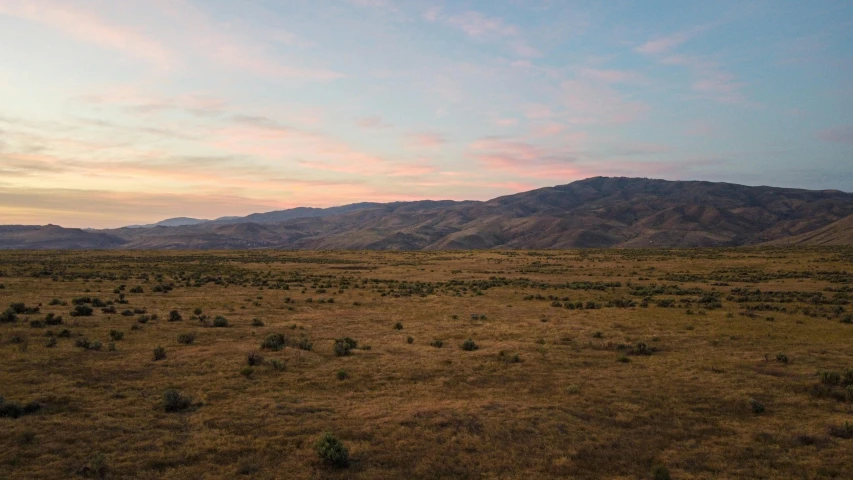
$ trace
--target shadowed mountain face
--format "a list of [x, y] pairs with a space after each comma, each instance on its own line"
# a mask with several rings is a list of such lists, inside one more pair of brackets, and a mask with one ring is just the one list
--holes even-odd
[[636, 247], [696, 247], [752, 245], [768, 242], [810, 244], [851, 243], [850, 229], [853, 212], [853, 194], [836, 191], [815, 191], [766, 187], [753, 187], [723, 183], [597, 177], [559, 186], [539, 189], [482, 202], [424, 201], [383, 204], [365, 203], [327, 209], [301, 208], [173, 227], [127, 228], [98, 232], [74, 231], [98, 237], [85, 243], [54, 239], [64, 234], [55, 227], [26, 227], [53, 230], [6, 239], [0, 235], [0, 248], [222, 249], [247, 248], [344, 249], [389, 249], [396, 250], [437, 249]]

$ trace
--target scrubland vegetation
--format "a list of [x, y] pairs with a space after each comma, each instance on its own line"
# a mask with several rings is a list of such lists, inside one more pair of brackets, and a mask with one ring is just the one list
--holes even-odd
[[87, 478], [305, 478], [579, 478], [583, 479], [850, 478], [853, 462], [853, 248], [776, 248], [747, 249], [416, 252], [1, 252], [0, 263], [0, 479]]

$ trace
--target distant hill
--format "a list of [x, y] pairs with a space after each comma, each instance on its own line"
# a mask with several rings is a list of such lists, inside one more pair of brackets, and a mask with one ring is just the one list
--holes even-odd
[[[299, 208], [179, 226], [158, 226], [151, 228], [126, 228], [96, 232], [114, 240], [96, 248], [149, 249], [227, 249], [238, 248], [438, 250], [445, 249], [488, 249], [650, 247], [692, 247], [733, 246], [791, 242], [801, 244], [850, 244], [853, 209], [853, 194], [832, 190], [818, 191], [695, 181], [671, 181], [636, 178], [596, 177], [559, 186], [543, 188], [484, 201], [423, 201], [386, 203], [362, 203], [325, 209]], [[22, 237], [15, 247], [4, 248], [28, 248], [28, 240]]]
[[73, 228], [65, 228], [53, 225], [39, 226], [6, 225], [8, 226], [0, 226], [0, 249], [108, 249], [121, 247], [127, 241], [121, 238], [104, 233]]
[[[164, 220], [153, 224], [141, 225], [131, 225], [124, 228], [152, 228], [160, 226], [169, 227], [196, 225], [202, 223], [209, 222], [209, 220], [198, 219], [187, 217], [177, 217]], [[236, 217], [228, 217], [232, 219]]]
[[783, 238], [769, 242], [769, 244], [782, 245], [853, 245], [853, 215], [850, 215], [828, 225], [824, 227], [802, 234]]

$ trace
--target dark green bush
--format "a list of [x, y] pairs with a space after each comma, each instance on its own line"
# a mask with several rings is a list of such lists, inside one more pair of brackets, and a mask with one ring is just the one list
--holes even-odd
[[357, 341], [349, 337], [347, 337], [340, 339], [336, 339], [333, 348], [335, 355], [340, 357], [349, 355], [353, 349], [357, 348]]
[[124, 333], [124, 332], [117, 330], [111, 330], [109, 333], [111, 339], [115, 341], [119, 341], [123, 339]]
[[164, 392], [163, 401], [163, 407], [166, 412], [180, 412], [189, 409], [192, 405], [192, 398], [181, 394], [177, 389], [170, 389]]
[[319, 458], [325, 463], [330, 466], [341, 468], [345, 468], [349, 466], [349, 454], [348, 450], [336, 436], [331, 433], [327, 432], [315, 443], [315, 450]]
[[161, 346], [157, 346], [153, 351], [153, 355], [154, 361], [158, 361], [166, 358], [166, 353], [165, 349]]
[[180, 313], [176, 310], [172, 310], [169, 314], [168, 321], [170, 322], [174, 322], [181, 321], [182, 317]]
[[757, 400], [754, 399], [750, 401], [750, 403], [751, 409], [754, 414], [760, 414], [765, 412], [765, 405]]
[[216, 316], [213, 322], [213, 327], [222, 328], [228, 327], [229, 326], [229, 322], [228, 321], [225, 317], [221, 316]]
[[274, 351], [279, 351], [283, 349], [286, 345], [286, 337], [282, 334], [275, 333], [267, 335], [261, 344], [261, 348]]
[[437, 348], [441, 348], [445, 345], [444, 344], [443, 340], [437, 339], [435, 340], [433, 340], [430, 344], [430, 346]]
[[98, 341], [90, 342], [87, 338], [83, 337], [79, 338], [75, 341], [75, 346], [87, 350], [92, 350], [96, 351], [101, 349], [101, 343]]
[[247, 354], [247, 362], [249, 366], [257, 366], [262, 365], [264, 361], [264, 357], [258, 352], [253, 351]]
[[178, 336], [177, 341], [182, 344], [189, 345], [193, 343], [196, 337], [194, 333], [183, 333]]
[[653, 467], [651, 472], [653, 480], [670, 480], [671, 476], [668, 468], [662, 465], [657, 465]]
[[463, 342], [461, 346], [462, 350], [467, 351], [474, 351], [478, 349], [479, 347], [473, 340], [469, 338]]
[[823, 371], [819, 373], [820, 379], [822, 384], [829, 385], [838, 385], [841, 381], [841, 376], [838, 372], [832, 371]]
[[74, 317], [91, 316], [93, 313], [93, 308], [87, 305], [83, 304], [78, 304], [70, 313], [71, 316]]

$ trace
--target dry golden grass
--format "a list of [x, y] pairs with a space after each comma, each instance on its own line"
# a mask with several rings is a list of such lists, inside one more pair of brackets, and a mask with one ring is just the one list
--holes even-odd
[[[817, 372], [853, 369], [853, 325], [841, 322], [853, 309], [853, 248], [816, 249], [655, 250], [511, 252], [0, 252], [0, 310], [17, 301], [41, 310], [0, 326], [0, 393], [7, 402], [39, 402], [41, 411], [18, 418], [0, 418], [0, 479], [35, 479], [89, 477], [159, 479], [302, 478], [652, 478], [653, 467], [663, 464], [675, 479], [752, 478], [852, 478], [853, 440], [830, 434], [830, 428], [853, 420], [853, 399], [844, 399], [844, 386], [822, 386]], [[312, 445], [325, 432], [333, 432], [350, 450], [351, 466], [340, 470], [321, 464]], [[121, 284], [128, 303], [115, 305], [118, 313], [71, 318], [72, 299], [85, 296], [116, 302]], [[314, 349], [261, 350], [261, 340], [271, 333], [311, 340]], [[179, 414], [164, 411], [162, 394], [173, 387], [201, 404]], [[736, 287], [798, 294], [744, 302], [729, 298]], [[682, 291], [654, 294], [645, 308], [635, 286], [678, 285]], [[335, 338], [355, 338], [360, 346], [347, 357], [333, 354]], [[600, 309], [554, 307], [549, 296], [581, 303], [596, 302]], [[143, 324], [120, 312], [137, 307], [158, 318]], [[30, 327], [49, 313], [63, 316], [63, 325]], [[75, 347], [80, 337], [102, 342], [99, 352]], [[243, 372], [251, 351], [262, 353], [265, 363]], [[72, 333], [49, 348], [47, 333], [65, 329]], [[702, 295], [716, 292], [722, 307], [696, 303]], [[758, 304], [787, 310], [740, 315]], [[650, 355], [630, 355], [640, 342], [657, 351]], [[606, 306], [616, 299], [633, 299], [635, 307]], [[228, 328], [209, 327], [219, 314], [229, 320]], [[110, 352], [110, 330], [125, 333]], [[181, 333], [196, 333], [192, 345], [177, 342]], [[480, 348], [465, 352], [460, 344], [470, 337]], [[576, 282], [603, 282], [603, 289], [586, 289]], [[181, 322], [167, 322], [171, 309], [181, 312]], [[166, 349], [165, 360], [153, 360], [156, 346]], [[175, 284], [168, 293], [153, 292], [159, 284]], [[752, 399], [766, 406], [762, 414], [753, 413]], [[674, 308], [656, 306], [660, 299], [674, 299]], [[270, 360], [286, 361], [286, 371], [274, 369]], [[201, 307], [206, 322], [192, 314]], [[55, 297], [68, 305], [48, 305]], [[439, 338], [444, 348], [429, 346]]]

